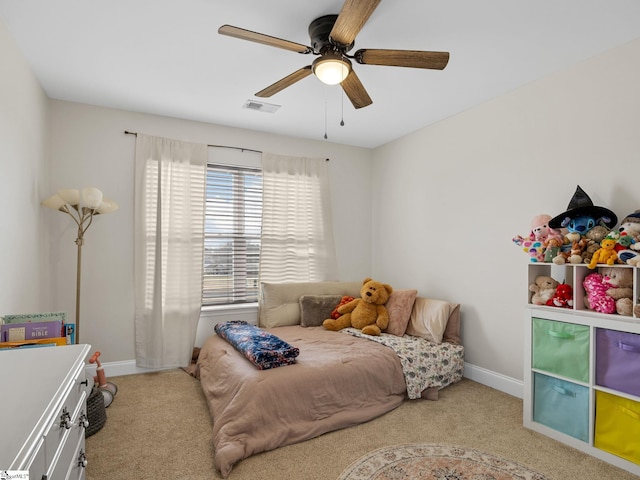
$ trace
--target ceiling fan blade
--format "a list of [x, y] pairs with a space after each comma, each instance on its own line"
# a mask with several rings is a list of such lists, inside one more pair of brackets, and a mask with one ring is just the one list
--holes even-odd
[[218, 33], [224, 35], [276, 47], [299, 53], [312, 53], [311, 47], [286, 40], [274, 37], [229, 25], [223, 25], [218, 29]]
[[362, 108], [372, 104], [373, 103], [366, 90], [353, 70], [349, 74], [341, 84], [342, 88], [349, 98], [356, 109]]
[[341, 45], [347, 46], [352, 44], [356, 37], [380, 2], [382, 0], [345, 0], [341, 10], [331, 31], [330, 38], [335, 42]]
[[444, 52], [397, 50], [371, 49], [361, 49], [356, 52], [354, 56], [355, 60], [361, 64], [408, 67], [441, 70], [445, 68], [449, 60], [449, 52]]
[[260, 97], [269, 97], [277, 93], [310, 75], [312, 72], [311, 66], [307, 66], [300, 69], [278, 81], [267, 87], [259, 92], [254, 95]]

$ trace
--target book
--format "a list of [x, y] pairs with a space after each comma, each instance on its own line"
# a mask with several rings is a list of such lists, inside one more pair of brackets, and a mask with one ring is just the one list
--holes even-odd
[[23, 323], [45, 322], [50, 321], [59, 321], [62, 323], [66, 323], [66, 312], [47, 312], [43, 313], [17, 314], [4, 315], [2, 318], [4, 320], [0, 323], [6, 324]]
[[16, 342], [39, 339], [61, 337], [62, 336], [62, 323], [60, 319], [53, 321], [38, 322], [22, 323], [13, 323], [0, 325], [0, 341], [5, 342]]
[[63, 325], [63, 334], [62, 336], [66, 337], [67, 345], [71, 345], [75, 344], [75, 323], [67, 323]]
[[31, 340], [12, 342], [0, 342], [0, 350], [8, 350], [22, 348], [31, 348], [51, 346], [62, 346], [66, 345], [66, 338], [62, 337], [55, 338], [47, 338]]

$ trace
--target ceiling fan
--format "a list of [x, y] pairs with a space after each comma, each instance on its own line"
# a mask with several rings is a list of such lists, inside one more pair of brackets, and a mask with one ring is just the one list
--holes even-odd
[[368, 106], [373, 102], [352, 67], [350, 58], [361, 64], [408, 67], [443, 70], [449, 61], [449, 52], [416, 51], [412, 50], [360, 49], [352, 55], [346, 54], [353, 48], [355, 39], [381, 0], [345, 0], [339, 15], [326, 15], [313, 20], [309, 26], [310, 46], [297, 43], [225, 24], [219, 28], [218, 33], [224, 35], [255, 42], [304, 54], [318, 55], [311, 65], [305, 66], [255, 94], [258, 97], [270, 97], [313, 73], [323, 82], [332, 85], [340, 83], [344, 91], [356, 109]]

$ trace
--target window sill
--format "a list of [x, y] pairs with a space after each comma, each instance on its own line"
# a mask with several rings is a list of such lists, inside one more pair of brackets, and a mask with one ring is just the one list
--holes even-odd
[[257, 313], [258, 309], [258, 302], [254, 303], [249, 303], [234, 305], [206, 306], [201, 308], [201, 317], [206, 317], [227, 316], [231, 314]]

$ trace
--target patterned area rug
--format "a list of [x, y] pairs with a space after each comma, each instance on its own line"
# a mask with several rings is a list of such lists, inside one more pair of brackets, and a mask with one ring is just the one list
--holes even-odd
[[469, 448], [450, 445], [432, 444], [407, 444], [380, 448], [367, 454], [349, 466], [340, 476], [338, 480], [516, 480], [549, 480], [545, 476], [515, 462], [493, 455]]

